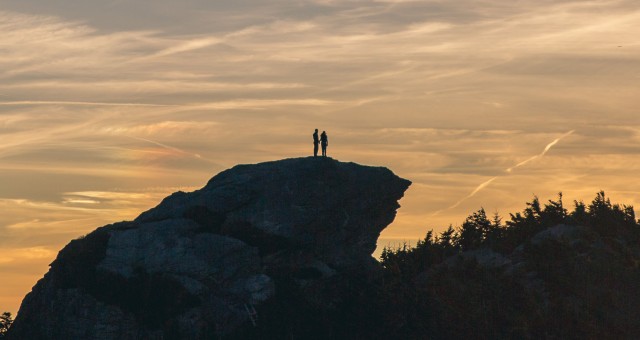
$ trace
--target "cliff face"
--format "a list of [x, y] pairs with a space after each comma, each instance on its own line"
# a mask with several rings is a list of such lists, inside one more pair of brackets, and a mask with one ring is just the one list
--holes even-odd
[[203, 188], [191, 193], [178, 192], [164, 199], [162, 203], [131, 221], [106, 226], [70, 243], [61, 251], [48, 272], [25, 298], [8, 339], [203, 339], [249, 335], [255, 321], [260, 327], [292, 324], [287, 318], [309, 312], [330, 314], [342, 304], [357, 282], [364, 282], [376, 276], [378, 265], [371, 257], [379, 234], [394, 219], [399, 200], [410, 184], [385, 168], [369, 167], [320, 158], [303, 158], [234, 167], [217, 175]]

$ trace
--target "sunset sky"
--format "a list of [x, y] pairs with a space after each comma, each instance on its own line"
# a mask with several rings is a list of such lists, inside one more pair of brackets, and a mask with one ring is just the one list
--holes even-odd
[[0, 4], [0, 311], [16, 312], [20, 302], [66, 243], [107, 223], [132, 219], [172, 192], [199, 189], [215, 174], [234, 165], [310, 155], [313, 128], [328, 131], [330, 156], [340, 160], [387, 167], [414, 183], [404, 196], [396, 221], [384, 231], [378, 246], [404, 240], [415, 242], [427, 232], [461, 224], [467, 215], [483, 206], [489, 214], [521, 211], [534, 194], [546, 202], [562, 190], [566, 202], [590, 200], [603, 189], [613, 201], [640, 206], [640, 7], [638, 0], [609, 1], [487, 0], [431, 1], [283, 0], [3, 0]]

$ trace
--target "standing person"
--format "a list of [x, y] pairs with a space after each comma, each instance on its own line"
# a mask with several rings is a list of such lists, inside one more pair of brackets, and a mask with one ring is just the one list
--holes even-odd
[[317, 157], [318, 150], [318, 146], [320, 142], [318, 136], [318, 129], [315, 129], [315, 131], [313, 134], [314, 153], [314, 157]]
[[323, 131], [321, 135], [322, 157], [323, 156], [327, 157], [326, 156], [326, 149], [328, 145], [328, 139], [327, 135], [325, 131]]

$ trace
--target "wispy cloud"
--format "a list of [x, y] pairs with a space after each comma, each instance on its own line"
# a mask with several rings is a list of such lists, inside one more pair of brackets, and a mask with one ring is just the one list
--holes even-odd
[[[403, 201], [396, 223], [384, 232], [401, 237], [423, 235], [424, 223], [447, 225], [461, 219], [460, 211], [472, 202], [507, 211], [535, 193], [564, 191], [567, 198], [584, 199], [594, 189], [621, 193], [621, 200], [640, 201], [633, 179], [640, 169], [638, 140], [637, 83], [640, 75], [639, 6], [632, 0], [575, 1], [395, 1], [303, 1], [292, 6], [290, 1], [157, 1], [150, 7], [135, 1], [117, 1], [100, 7], [87, 2], [72, 9], [52, 1], [4, 1], [0, 6], [0, 210], [0, 229], [5, 233], [0, 251], [40, 247], [57, 250], [70, 239], [114, 220], [129, 219], [152, 206], [177, 187], [199, 187], [217, 172], [236, 164], [308, 155], [312, 128], [327, 130], [332, 140], [329, 154], [338, 159], [388, 167], [415, 182]], [[560, 136], [547, 131], [570, 131]], [[12, 272], [0, 272], [7, 281]]]
[[214, 160], [206, 158], [201, 155], [197, 153], [190, 152], [171, 146], [155, 141], [149, 139], [138, 137], [129, 137], [134, 139], [139, 140], [156, 145], [157, 145], [165, 149], [175, 152], [179, 154], [185, 155], [196, 158], [196, 159], [206, 161], [213, 164], [217, 164]]
[[135, 125], [131, 126], [107, 126], [102, 129], [105, 133], [114, 134], [130, 135], [134, 136], [139, 135], [147, 135], [145, 136], [162, 134], [177, 135], [188, 133], [201, 132], [208, 132], [219, 124], [216, 122], [184, 121], [164, 121], [156, 123]]
[[183, 41], [179, 41], [173, 46], [166, 48], [151, 55], [146, 58], [154, 58], [167, 56], [169, 55], [192, 51], [212, 46], [222, 41], [218, 38], [197, 38], [191, 40]]
[[55, 255], [54, 251], [47, 249], [43, 247], [29, 247], [27, 248], [23, 248], [11, 249], [8, 251], [4, 251], [0, 253], [0, 265], [16, 261], [17, 260], [27, 260], [48, 259]]
[[0, 106], [34, 106], [32, 105], [49, 106], [61, 105], [68, 106], [125, 106], [157, 107], [165, 107], [176, 106], [174, 105], [155, 104], [149, 103], [120, 103], [98, 102], [89, 102], [67, 101], [0, 101]]

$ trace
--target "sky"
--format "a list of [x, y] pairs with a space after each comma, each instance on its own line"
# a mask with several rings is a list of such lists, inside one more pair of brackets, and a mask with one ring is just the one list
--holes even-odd
[[574, 200], [590, 201], [602, 189], [616, 202], [640, 206], [640, 183], [636, 180], [640, 165], [640, 4], [635, 0], [561, 1], [535, 0], [362, 0], [218, 0], [3, 0], [0, 4], [0, 310], [16, 313], [23, 297], [46, 271], [59, 250], [70, 241], [108, 223], [132, 219], [176, 190], [191, 191], [201, 187], [215, 174], [234, 165], [311, 155], [313, 129], [327, 130], [330, 142], [328, 154], [335, 159], [385, 167], [414, 182], [401, 201], [396, 221], [383, 232], [378, 247], [422, 238], [428, 230], [460, 225], [469, 214], [481, 208], [504, 217], [523, 209], [535, 194], [544, 202], [562, 192], [567, 205]]

